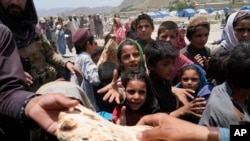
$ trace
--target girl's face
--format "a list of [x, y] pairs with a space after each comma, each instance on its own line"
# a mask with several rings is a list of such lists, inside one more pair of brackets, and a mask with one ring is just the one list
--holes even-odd
[[163, 40], [168, 42], [172, 42], [170, 43], [174, 46], [176, 46], [177, 42], [176, 44], [177, 40], [177, 32], [174, 30], [169, 30], [167, 29], [165, 30], [159, 34], [159, 37], [158, 35], [157, 40]]
[[125, 92], [126, 94], [126, 100], [127, 104], [131, 110], [137, 111], [141, 106], [145, 103], [147, 95], [147, 87], [145, 82], [140, 80], [130, 80], [127, 84]]
[[150, 72], [154, 73], [157, 77], [167, 80], [171, 80], [172, 74], [174, 70], [174, 64], [175, 60], [171, 58], [166, 58], [161, 60], [160, 60], [153, 66], [149, 66], [149, 68]]
[[186, 33], [185, 29], [184, 31], [183, 29], [180, 33], [180, 37], [183, 39], [185, 39]]
[[198, 72], [197, 71], [192, 69], [188, 69], [187, 71], [186, 69], [181, 77], [181, 84], [183, 88], [188, 88], [193, 90], [196, 91], [199, 86], [200, 81], [200, 77]]
[[239, 21], [238, 21], [235, 27], [234, 28], [234, 32], [235, 36], [239, 42], [244, 41], [250, 40], [250, 26], [249, 28], [250, 23], [250, 19], [244, 19]]
[[140, 65], [140, 56], [139, 51], [135, 45], [124, 45], [123, 47], [122, 45], [121, 53], [120, 62], [121, 66], [123, 66], [125, 70], [132, 69], [139, 69]]
[[199, 49], [204, 48], [206, 43], [207, 43], [208, 38], [209, 34], [209, 32], [208, 28], [201, 26], [198, 27], [194, 30], [196, 30], [194, 34], [192, 36], [190, 41], [193, 47]]

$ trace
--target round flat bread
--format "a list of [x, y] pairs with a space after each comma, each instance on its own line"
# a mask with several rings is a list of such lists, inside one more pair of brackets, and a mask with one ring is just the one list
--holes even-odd
[[59, 116], [59, 118], [57, 130], [57, 138], [61, 141], [138, 141], [136, 138], [136, 134], [140, 131], [141, 131], [152, 128], [153, 127], [141, 125], [143, 126], [123, 126], [117, 125], [101, 117], [100, 115], [93, 111], [82, 106], [77, 106], [75, 111], [73, 112], [65, 113], [67, 112], [61, 112]]

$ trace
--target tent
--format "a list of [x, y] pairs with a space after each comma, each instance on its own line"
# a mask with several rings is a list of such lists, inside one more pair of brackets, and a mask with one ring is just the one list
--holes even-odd
[[224, 7], [223, 9], [224, 13], [228, 13], [230, 9], [228, 7]]
[[186, 8], [188, 9], [183, 9], [182, 11], [178, 11], [178, 17], [193, 17], [195, 14], [195, 10], [190, 8]]
[[244, 6], [239, 10], [250, 10], [250, 6]]
[[146, 14], [148, 15], [153, 19], [163, 18], [163, 16], [158, 12], [147, 12]]
[[161, 17], [165, 17], [169, 16], [169, 14], [165, 9], [164, 11], [162, 10], [157, 12], [159, 13], [163, 16]]
[[207, 8], [206, 11], [209, 13], [213, 13], [214, 9], [215, 8], [209, 7], [211, 8]]

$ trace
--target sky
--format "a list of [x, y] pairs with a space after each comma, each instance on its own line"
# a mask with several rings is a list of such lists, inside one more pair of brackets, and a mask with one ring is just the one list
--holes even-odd
[[89, 7], [94, 8], [92, 7], [109, 6], [118, 6], [124, 0], [33, 0], [36, 7], [36, 9], [43, 10], [51, 9], [56, 8], [72, 8], [85, 7]]

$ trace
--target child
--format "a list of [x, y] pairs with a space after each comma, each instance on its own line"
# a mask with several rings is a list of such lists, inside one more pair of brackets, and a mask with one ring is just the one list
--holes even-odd
[[[175, 22], [171, 21], [164, 21], [159, 27], [156, 40], [164, 40], [172, 43], [172, 45], [176, 48], [178, 45], [178, 38], [176, 37], [180, 36], [178, 34], [178, 26]], [[193, 62], [184, 55], [183, 54], [179, 52], [176, 60], [174, 66], [174, 72], [172, 74], [172, 79], [171, 77], [172, 83], [176, 84], [176, 82], [174, 81], [177, 75], [177, 73], [180, 69], [182, 67], [187, 64], [193, 64]]]
[[90, 32], [89, 30], [83, 28], [79, 28], [73, 36], [73, 41], [76, 51], [76, 52], [78, 55], [75, 61], [75, 65], [81, 70], [84, 76], [83, 80], [80, 85], [85, 92], [86, 92], [89, 99], [91, 103], [98, 112], [98, 110], [96, 105], [96, 101], [94, 95], [93, 85], [98, 86], [100, 82], [98, 74], [98, 70], [96, 65], [91, 58], [91, 56], [94, 52], [97, 47], [97, 43], [94, 38], [94, 37]]
[[123, 73], [122, 78], [121, 76], [122, 84], [125, 89], [126, 99], [124, 103], [124, 104], [119, 105], [114, 109], [113, 114], [113, 120], [116, 124], [125, 125], [134, 125], [138, 122], [141, 117], [145, 115], [154, 113], [152, 109], [153, 97], [153, 95], [151, 83], [149, 78], [145, 71], [137, 69], [133, 69], [127, 71]]
[[[188, 104], [178, 109], [176, 109], [176, 102], [177, 102], [176, 98], [171, 91], [171, 86], [170, 82], [171, 76], [174, 70], [174, 62], [178, 54], [177, 50], [174, 47], [171, 43], [164, 41], [153, 41], [155, 42], [150, 42], [146, 47], [144, 51], [145, 51], [146, 64], [147, 64], [149, 70], [149, 74], [151, 81], [153, 85], [153, 91], [156, 95], [158, 102], [160, 106], [160, 111], [163, 112], [167, 113], [172, 116], [177, 117], [182, 117], [182, 116], [193, 112], [189, 110], [196, 105], [200, 105], [205, 104], [201, 101], [205, 99], [203, 98], [199, 98], [195, 99], [192, 103], [188, 103]], [[205, 108], [197, 108], [197, 110], [201, 110]]]
[[174, 70], [174, 64], [175, 60], [177, 57], [178, 53], [172, 44], [168, 42], [164, 41], [152, 41], [146, 46], [144, 52], [146, 60], [146, 63], [149, 71], [149, 75], [153, 85], [153, 89], [155, 93], [159, 103], [160, 107], [160, 111], [168, 113], [173, 111], [176, 107], [176, 99], [172, 93], [171, 90], [171, 86], [170, 82], [172, 74]]
[[178, 27], [178, 36], [176, 48], [177, 50], [181, 50], [183, 48], [187, 46], [185, 45], [187, 45], [185, 40], [186, 30], [185, 29], [180, 27], [179, 29]]
[[187, 64], [189, 65], [185, 65], [180, 71], [180, 76], [179, 74], [180, 81], [176, 86], [176, 87], [181, 88], [187, 88], [191, 89], [195, 91], [194, 97], [197, 97], [197, 94], [207, 83], [206, 77], [204, 71], [199, 65], [193, 64]]
[[[175, 47], [177, 44], [178, 30], [178, 26], [175, 22], [171, 21], [165, 21], [159, 26], [156, 40], [163, 40], [169, 42]], [[178, 50], [178, 56], [175, 61], [174, 64], [174, 71], [172, 72], [171, 81], [172, 85], [178, 84], [177, 73], [184, 65], [189, 64], [193, 64], [193, 62], [180, 52]], [[180, 101], [184, 104], [188, 102], [186, 97], [192, 97], [192, 93], [194, 93], [194, 91], [190, 89], [182, 89], [174, 87], [172, 87], [172, 92], [177, 96]]]
[[194, 17], [189, 23], [187, 27], [187, 31], [186, 36], [189, 41], [190, 41], [189, 45], [182, 49], [181, 50], [181, 51], [184, 55], [195, 63], [203, 67], [204, 70], [208, 69], [207, 68], [207, 64], [211, 53], [210, 48], [209, 48], [205, 46], [207, 42], [209, 36], [210, 28], [210, 23], [207, 17], [205, 16], [199, 16], [201, 15]]

